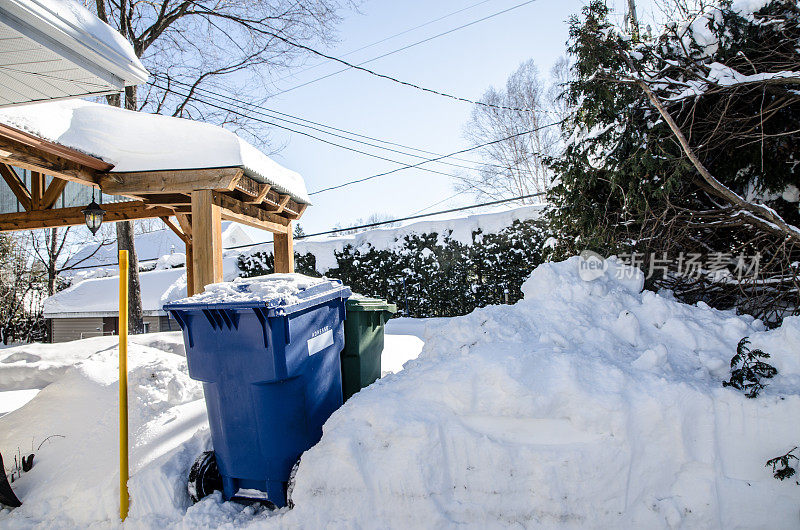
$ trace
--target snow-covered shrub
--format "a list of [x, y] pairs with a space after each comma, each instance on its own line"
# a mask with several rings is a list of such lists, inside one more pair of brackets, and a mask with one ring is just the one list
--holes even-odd
[[[376, 248], [368, 243], [357, 246], [349, 245], [335, 252], [336, 266], [326, 272], [326, 276], [340, 279], [355, 292], [386, 299], [398, 305], [401, 313], [416, 317], [456, 316], [466, 314], [478, 307], [504, 303], [513, 303], [522, 298], [521, 285], [536, 266], [543, 262], [543, 249], [547, 236], [544, 223], [536, 220], [515, 220], [511, 225], [495, 233], [472, 232], [472, 243], [467, 245], [451, 237], [451, 233], [415, 233], [406, 235], [388, 248]], [[272, 273], [274, 260], [271, 253], [260, 251], [241, 255], [237, 261], [242, 276], [249, 277]], [[305, 275], [318, 276], [315, 255], [295, 253], [295, 270]]]
[[[259, 251], [246, 254], [241, 254], [237, 259], [237, 263], [241, 277], [251, 277], [274, 273], [274, 257], [272, 252]], [[295, 252], [295, 271], [305, 275], [318, 277], [323, 276], [316, 269], [316, 258], [312, 253], [300, 254]]]

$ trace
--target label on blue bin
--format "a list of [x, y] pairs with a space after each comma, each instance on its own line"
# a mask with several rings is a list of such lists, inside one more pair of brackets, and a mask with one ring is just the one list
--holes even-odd
[[333, 332], [329, 325], [322, 328], [312, 333], [312, 337], [307, 341], [309, 356], [311, 356], [334, 344]]

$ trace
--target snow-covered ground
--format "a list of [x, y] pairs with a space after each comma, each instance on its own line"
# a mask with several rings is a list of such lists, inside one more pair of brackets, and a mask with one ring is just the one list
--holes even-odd
[[[126, 525], [133, 528], [247, 526], [290, 528], [485, 527], [623, 527], [798, 528], [800, 490], [793, 480], [777, 482], [763, 463], [800, 443], [800, 318], [788, 318], [782, 327], [768, 332], [753, 318], [675, 302], [670, 297], [642, 291], [640, 274], [617, 280], [613, 262], [606, 276], [588, 283], [580, 280], [575, 259], [539, 266], [523, 287], [525, 299], [513, 306], [488, 307], [459, 318], [418, 321], [400, 320], [389, 323], [384, 369], [408, 359], [402, 371], [390, 374], [352, 398], [326, 422], [322, 441], [303, 456], [294, 493], [295, 509], [273, 512], [222, 502], [216, 494], [191, 507], [185, 491], [185, 477], [194, 458], [210, 445], [200, 387], [188, 378], [178, 333], [138, 336], [130, 349], [131, 438], [132, 442], [131, 515]], [[52, 435], [37, 452], [35, 467], [13, 485], [25, 503], [20, 509], [0, 511], [0, 527], [116, 527], [117, 498], [116, 449], [116, 346], [114, 338], [105, 337], [61, 345], [11, 348], [0, 353], [0, 390], [45, 387], [28, 404], [0, 419], [0, 448], [5, 456], [28, 450]], [[753, 347], [768, 351], [779, 372], [758, 399], [746, 399], [740, 392], [720, 385], [729, 375], [729, 361], [740, 338], [750, 336]], [[67, 369], [70, 355], [78, 365]]]

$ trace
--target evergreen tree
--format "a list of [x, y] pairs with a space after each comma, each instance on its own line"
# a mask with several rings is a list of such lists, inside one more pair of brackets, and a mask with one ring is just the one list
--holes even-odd
[[[558, 238], [556, 257], [565, 257], [589, 248], [603, 254], [640, 253], [645, 272], [655, 269], [649, 287], [669, 287], [684, 302], [702, 300], [721, 308], [735, 307], [777, 324], [785, 313], [798, 311], [798, 275], [793, 265], [800, 257], [800, 244], [714, 189], [700, 174], [662, 115], [638, 82], [645, 83], [679, 127], [700, 161], [727, 191], [751, 205], [766, 205], [790, 225], [799, 226], [798, 189], [800, 170], [796, 155], [800, 142], [800, 92], [796, 91], [798, 73], [787, 75], [800, 65], [800, 10], [796, 1], [774, 0], [754, 13], [737, 12], [728, 1], [685, 22], [669, 24], [659, 36], [637, 39], [618, 30], [609, 22], [606, 3], [595, 0], [571, 21], [569, 51], [573, 60], [573, 74], [565, 96], [573, 111], [568, 124], [572, 134], [562, 158], [551, 161], [560, 181], [550, 195], [549, 219]], [[705, 269], [689, 277], [681, 267], [681, 254], [717, 256], [717, 271]], [[760, 257], [761, 268], [751, 276], [736, 275], [737, 256]], [[652, 257], [664, 258], [657, 268]]]

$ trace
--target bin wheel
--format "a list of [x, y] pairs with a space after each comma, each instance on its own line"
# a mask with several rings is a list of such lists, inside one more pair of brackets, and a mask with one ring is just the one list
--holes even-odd
[[292, 498], [292, 494], [295, 486], [296, 478], [296, 474], [298, 470], [300, 463], [300, 459], [298, 459], [291, 469], [288, 482], [287, 483], [286, 493], [287, 505], [289, 509], [294, 508], [294, 503]]
[[191, 499], [195, 504], [203, 498], [209, 495], [214, 491], [222, 491], [223, 487], [221, 476], [219, 472], [214, 451], [205, 451], [195, 461], [190, 471], [188, 479], [188, 492]]

